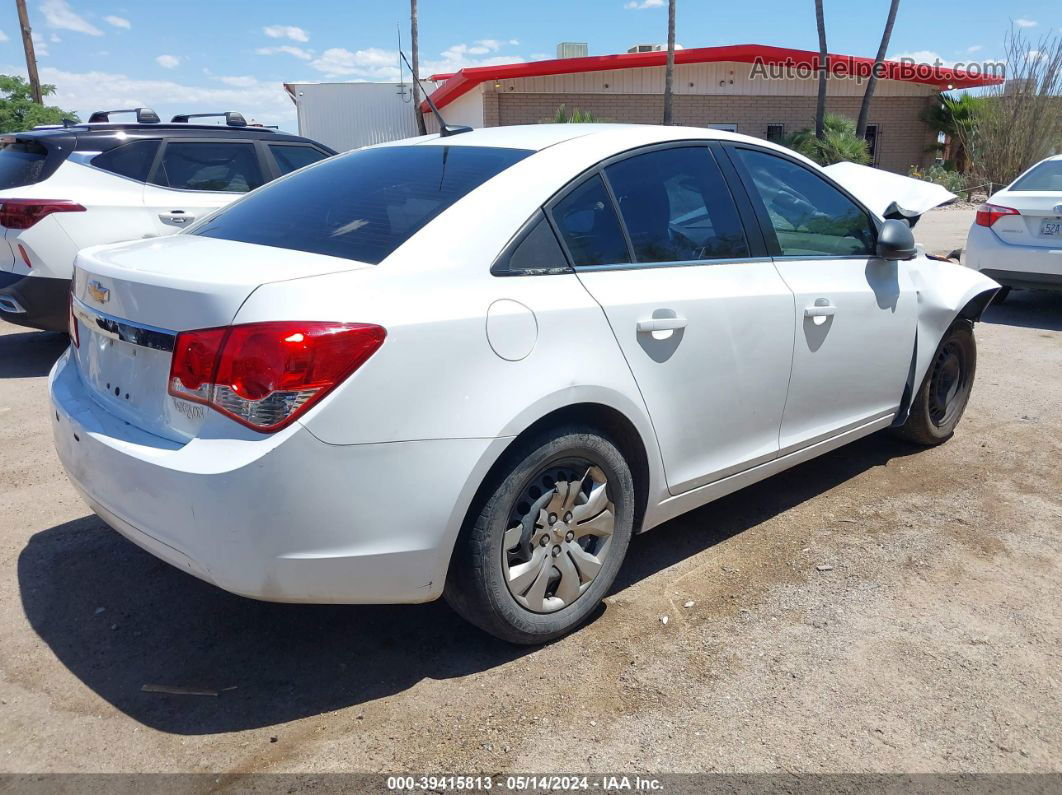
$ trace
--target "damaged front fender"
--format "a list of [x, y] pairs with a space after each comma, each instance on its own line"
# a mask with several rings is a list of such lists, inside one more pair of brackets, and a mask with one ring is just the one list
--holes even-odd
[[921, 385], [931, 362], [945, 333], [959, 316], [977, 322], [1001, 286], [979, 272], [950, 261], [930, 259], [923, 255], [909, 262], [911, 278], [917, 294], [918, 314], [915, 351], [904, 405], [895, 422], [900, 425], [906, 419], [909, 408], [909, 396], [913, 395]]

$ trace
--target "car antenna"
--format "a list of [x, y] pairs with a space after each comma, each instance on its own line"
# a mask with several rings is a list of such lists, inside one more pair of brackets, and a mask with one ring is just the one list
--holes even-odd
[[404, 53], [400, 50], [400, 54], [402, 59], [410, 70], [413, 78], [419, 85], [425, 96], [425, 99], [437, 120], [440, 128], [440, 137], [446, 137], [458, 134], [472, 131], [472, 127], [460, 125], [448, 125], [429, 94], [424, 88], [423, 82], [413, 71], [412, 67], [409, 62]]

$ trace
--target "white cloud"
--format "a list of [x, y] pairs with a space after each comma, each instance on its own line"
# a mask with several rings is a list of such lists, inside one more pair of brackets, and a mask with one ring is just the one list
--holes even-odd
[[[400, 75], [398, 51], [379, 48], [369, 48], [353, 51], [342, 48], [331, 48], [326, 50], [316, 59], [312, 61], [311, 66], [330, 77], [343, 77], [372, 81], [397, 81]], [[500, 40], [480, 40], [470, 44], [456, 44], [443, 51], [438, 58], [426, 58], [421, 61], [421, 76], [423, 80], [434, 73], [449, 73], [468, 67], [524, 62], [520, 55], [493, 55], [489, 57], [480, 57], [496, 51], [490, 45], [505, 46]], [[408, 80], [408, 71], [405, 75]]]
[[121, 17], [112, 15], [104, 16], [104, 21], [116, 28], [131, 29], [131, 23], [128, 19]]
[[220, 76], [215, 78], [226, 85], [239, 88], [247, 88], [259, 85], [257, 78], [250, 76]]
[[637, 0], [632, 0], [624, 5], [625, 9], [640, 10], [662, 7], [664, 4], [664, 0], [642, 0], [642, 2], [637, 2]]
[[66, 0], [45, 0], [40, 4], [40, 9], [44, 16], [48, 26], [54, 28], [68, 30], [94, 36], [102, 36], [103, 32], [74, 11]]
[[983, 49], [983, 45], [975, 45], [968, 47], [966, 51], [969, 53], [975, 53]]
[[310, 60], [313, 58], [312, 51], [291, 45], [282, 45], [275, 47], [262, 47], [255, 50], [255, 54], [264, 55], [286, 54], [291, 55], [302, 60]]
[[9, 41], [9, 37], [1, 30], [0, 31], [0, 43], [6, 42]]
[[899, 61], [907, 59], [916, 63], [947, 67], [952, 66], [955, 62], [944, 58], [938, 53], [934, 51], [924, 50], [918, 51], [910, 51], [897, 53], [887, 56], [887, 60], [894, 61]]
[[305, 30], [296, 26], [272, 25], [263, 27], [263, 33], [269, 37], [274, 38], [287, 38], [293, 41], [304, 43], [309, 41], [309, 35]]
[[61, 43], [62, 40], [57, 34], [53, 33], [49, 35], [49, 43]]
[[1012, 21], [1014, 25], [1019, 28], [1029, 28], [1034, 27], [1038, 25], [1037, 21], [1026, 18], [1018, 18]]
[[170, 80], [142, 80], [119, 73], [96, 71], [80, 73], [46, 67], [41, 69], [41, 81], [57, 85], [57, 92], [49, 101], [62, 107], [75, 109], [84, 116], [98, 108], [136, 107], [173, 108], [172, 112], [186, 112], [198, 109], [233, 109], [242, 111], [247, 118], [266, 123], [291, 122], [295, 117], [295, 110], [281, 82], [256, 82], [242, 86], [189, 86]]
[[178, 66], [182, 59], [174, 55], [164, 54], [156, 57], [155, 60], [158, 64], [160, 66], [167, 69], [172, 69]]
[[49, 55], [48, 44], [43, 36], [35, 32], [33, 32], [31, 37], [32, 39], [34, 51], [36, 57], [45, 57]]

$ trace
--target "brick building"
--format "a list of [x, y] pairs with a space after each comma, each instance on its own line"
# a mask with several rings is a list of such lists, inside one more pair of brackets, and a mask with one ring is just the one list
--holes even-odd
[[[551, 119], [560, 105], [593, 112], [598, 118], [619, 122], [661, 123], [666, 52], [650, 51], [471, 68], [432, 77], [438, 87], [431, 96], [449, 122], [477, 127], [535, 123]], [[776, 141], [793, 132], [814, 126], [817, 86], [817, 53], [756, 45], [733, 46], [677, 50], [673, 86], [673, 117], [675, 124], [721, 128]], [[904, 174], [913, 164], [925, 165], [935, 136], [920, 115], [937, 91], [998, 83], [1001, 78], [946, 68], [887, 62], [876, 86], [868, 127], [874, 164]], [[827, 110], [856, 119], [865, 88], [865, 78], [874, 62], [869, 59], [830, 55]], [[429, 111], [427, 121], [431, 130], [435, 123]]]

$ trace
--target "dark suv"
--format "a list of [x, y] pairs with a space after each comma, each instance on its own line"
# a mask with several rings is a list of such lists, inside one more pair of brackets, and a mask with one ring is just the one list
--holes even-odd
[[[239, 113], [178, 115], [165, 124], [148, 108], [93, 113], [88, 123], [48, 127], [0, 137], [0, 318], [21, 325], [60, 332], [67, 329], [67, 294], [75, 252], [90, 246], [171, 234], [266, 182], [335, 154], [330, 148], [305, 138], [247, 124]], [[114, 113], [136, 113], [135, 123], [115, 123], [109, 119]], [[195, 119], [222, 117], [225, 124], [201, 124]]]

